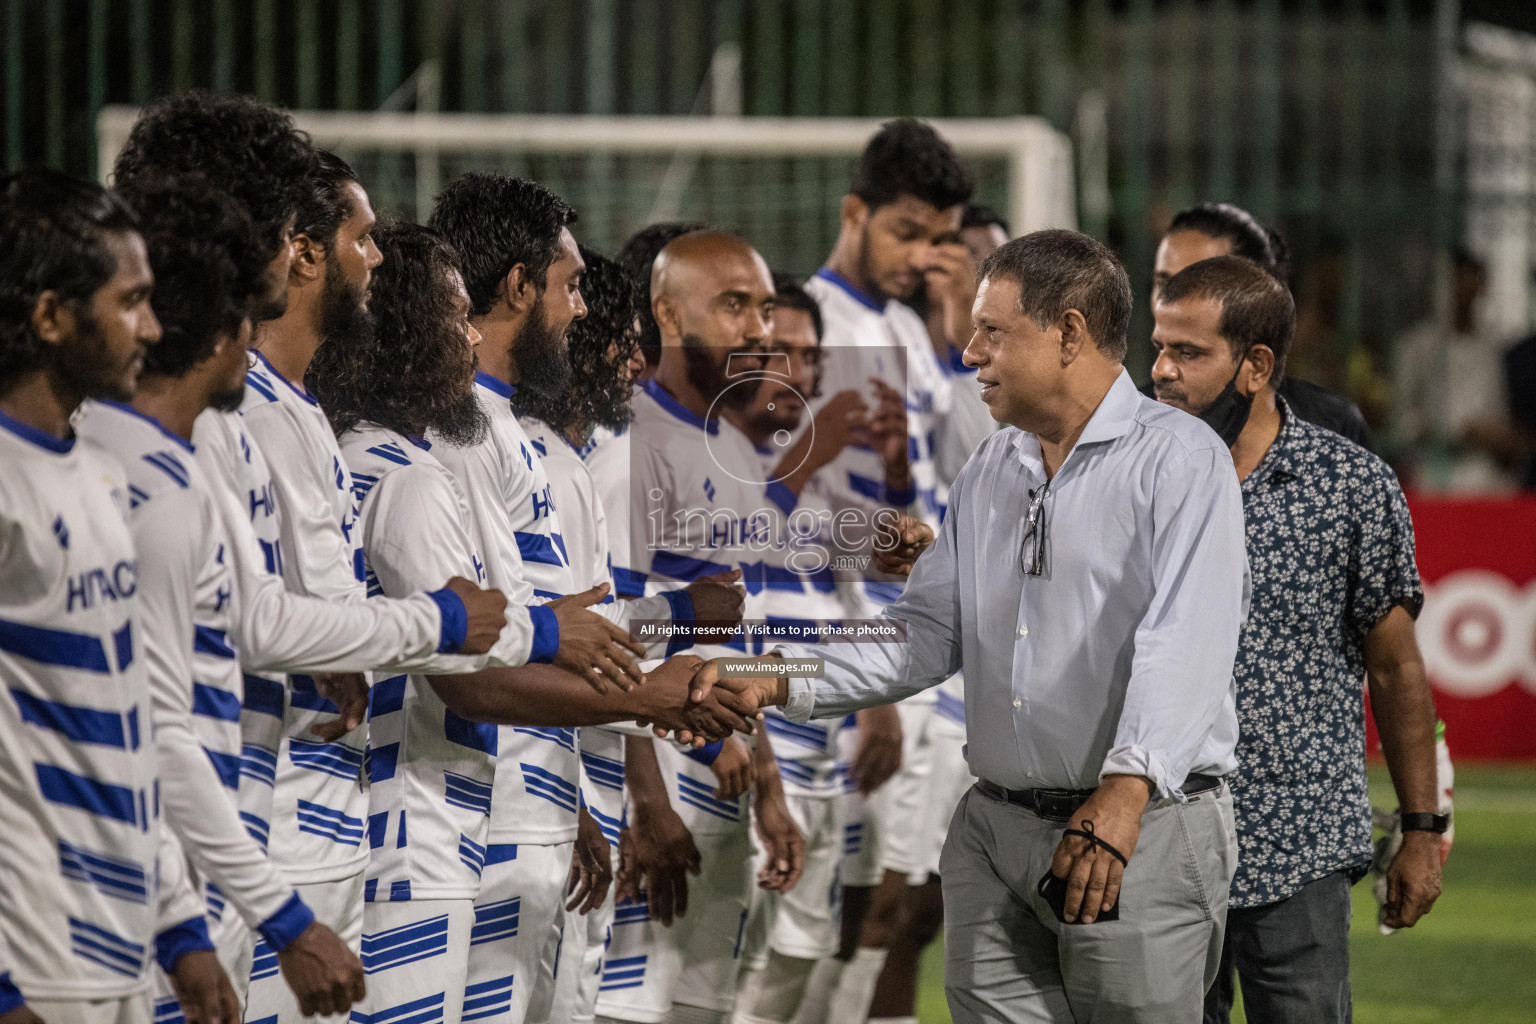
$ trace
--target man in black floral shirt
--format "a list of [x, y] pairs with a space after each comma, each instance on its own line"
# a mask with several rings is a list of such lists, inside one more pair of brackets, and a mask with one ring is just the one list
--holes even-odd
[[1227, 1022], [1238, 976], [1249, 1021], [1256, 1023], [1349, 1021], [1348, 938], [1351, 884], [1365, 874], [1372, 854], [1362, 684], [1366, 680], [1393, 783], [1410, 829], [1390, 869], [1385, 925], [1410, 928], [1431, 906], [1441, 890], [1433, 704], [1412, 623], [1423, 598], [1407, 504], [1387, 464], [1349, 440], [1299, 419], [1276, 394], [1294, 324], [1294, 306], [1286, 287], [1249, 260], [1225, 255], [1191, 265], [1165, 283], [1155, 310], [1153, 381], [1157, 399], [1200, 416], [1230, 445], [1242, 489], [1253, 595], [1235, 666], [1240, 733], [1237, 770], [1231, 777], [1240, 846], [1220, 973], [1206, 999], [1206, 1024]]

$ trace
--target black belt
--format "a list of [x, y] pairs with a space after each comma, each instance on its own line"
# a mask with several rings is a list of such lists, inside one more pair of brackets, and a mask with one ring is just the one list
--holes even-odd
[[[977, 786], [990, 795], [1025, 808], [1045, 819], [1067, 821], [1087, 802], [1096, 790], [1036, 789], [1010, 790], [986, 780], [980, 780]], [[1216, 789], [1222, 784], [1222, 777], [1192, 772], [1187, 776], [1181, 789], [1187, 797]]]

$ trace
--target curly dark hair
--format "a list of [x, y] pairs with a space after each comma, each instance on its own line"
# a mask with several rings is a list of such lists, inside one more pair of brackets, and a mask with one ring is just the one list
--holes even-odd
[[866, 146], [856, 165], [850, 190], [873, 210], [896, 201], [903, 195], [910, 195], [938, 209], [947, 209], [966, 202], [974, 191], [972, 177], [949, 144], [929, 125], [910, 117], [886, 122]]
[[558, 196], [533, 181], [494, 173], [470, 172], [455, 178], [440, 195], [427, 225], [442, 233], [461, 253], [461, 270], [472, 304], [473, 315], [483, 316], [493, 308], [505, 278], [517, 264], [523, 264], [531, 281], [539, 291], [545, 287], [548, 269], [558, 255], [561, 229], [577, 221], [577, 212]]
[[1264, 226], [1247, 211], [1229, 203], [1206, 203], [1177, 213], [1165, 234], [1181, 231], [1192, 231], [1211, 238], [1228, 240], [1232, 247], [1231, 254], [1245, 258], [1259, 265], [1283, 284], [1289, 281], [1289, 252], [1283, 237], [1277, 232]]
[[135, 231], [138, 223], [132, 211], [117, 197], [98, 185], [53, 170], [33, 169], [0, 177], [0, 298], [0, 394], [8, 393], [20, 376], [45, 366], [50, 358], [48, 346], [34, 333], [31, 316], [43, 292], [55, 291], [66, 304], [88, 308], [92, 298], [117, 272], [115, 256], [105, 243], [107, 236]]
[[648, 365], [655, 366], [659, 363], [662, 344], [658, 327], [651, 309], [651, 276], [656, 257], [670, 242], [683, 235], [710, 229], [704, 222], [659, 222], [640, 229], [626, 241], [618, 256], [617, 261], [632, 281], [637, 300], [639, 321], [639, 345]]
[[161, 342], [148, 348], [143, 373], [179, 377], [211, 355], [220, 336], [235, 336], [249, 311], [251, 298], [261, 291], [264, 264], [257, 259], [252, 221], [239, 203], [199, 174], [159, 177], [140, 176], [117, 193], [137, 215], [155, 280], [150, 304], [162, 328]]
[[315, 169], [310, 178], [306, 194], [298, 209], [294, 233], [304, 235], [328, 250], [332, 244], [341, 225], [354, 211], [352, 202], [347, 190], [349, 184], [361, 185], [361, 181], [351, 166], [339, 156], [324, 150], [317, 152]]
[[254, 223], [263, 263], [272, 260], [283, 243], [283, 230], [306, 196], [316, 164], [316, 153], [306, 134], [296, 129], [289, 113], [249, 97], [194, 91], [157, 99], [143, 110], [114, 166], [113, 184], [123, 189], [146, 175], [203, 174], [213, 185], [226, 191], [243, 205]]
[[[537, 393], [537, 389], [519, 388], [510, 401], [515, 413], [540, 419], [562, 434], [574, 426], [584, 430], [600, 425], [619, 431], [629, 423], [629, 383], [623, 369], [636, 347], [635, 315], [638, 301], [630, 278], [618, 263], [586, 247], [580, 247], [586, 268], [580, 288], [588, 310], [586, 317], [573, 322], [567, 334], [573, 384], [565, 396], [554, 398]], [[616, 344], [617, 352], [608, 351]]]
[[371, 313], [375, 328], [371, 336], [348, 345], [321, 345], [304, 378], [339, 437], [366, 420], [412, 438], [434, 429], [454, 444], [472, 444], [483, 438], [486, 424], [472, 390], [473, 352], [463, 331], [463, 310], [456, 306], [458, 253], [439, 233], [421, 225], [397, 222], [378, 229], [374, 236], [384, 260], [375, 271]]

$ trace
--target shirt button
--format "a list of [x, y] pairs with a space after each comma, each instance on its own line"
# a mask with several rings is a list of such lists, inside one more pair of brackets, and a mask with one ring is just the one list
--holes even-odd
[[1032, 770], [1028, 770], [1026, 773], [1026, 778], [1033, 778], [1034, 774]]
[[1027, 636], [1029, 632], [1027, 625], [1020, 625], [1018, 632], [1020, 636]]
[[1022, 705], [1022, 700], [1016, 697], [1012, 702], [1012, 706], [1015, 708], [1020, 708]]

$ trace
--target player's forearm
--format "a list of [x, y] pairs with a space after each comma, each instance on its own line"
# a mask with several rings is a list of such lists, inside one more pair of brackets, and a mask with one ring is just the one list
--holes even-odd
[[595, 726], [638, 719], [648, 720], [667, 709], [659, 693], [643, 684], [626, 692], [615, 689], [599, 695], [586, 681], [552, 665], [527, 665], [515, 668], [489, 669], [467, 675], [428, 677], [440, 697], [456, 713], [471, 720], [499, 725], [565, 727]]
[[1422, 660], [1402, 664], [1370, 669], [1369, 684], [1372, 710], [1385, 757], [1401, 810], [1410, 813], [1435, 813], [1438, 809], [1438, 795], [1435, 738], [1435, 712], [1431, 693]]
[[625, 782], [631, 801], [641, 814], [653, 808], [669, 806], [670, 801], [655, 751], [655, 739], [637, 738], [625, 743]]

